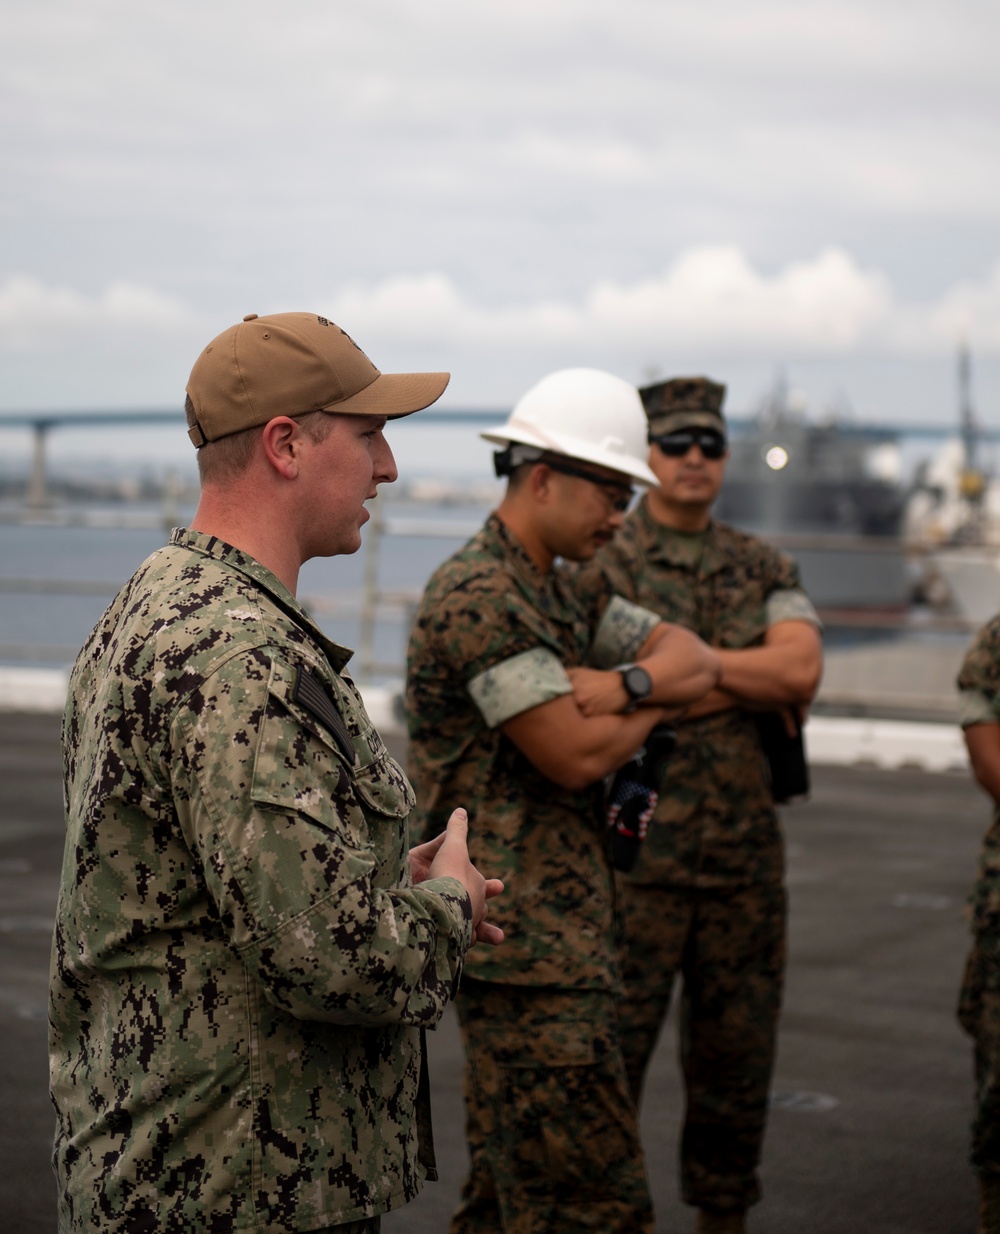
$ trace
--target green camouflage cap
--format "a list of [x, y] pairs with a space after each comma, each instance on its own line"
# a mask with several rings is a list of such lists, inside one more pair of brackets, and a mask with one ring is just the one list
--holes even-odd
[[648, 422], [650, 439], [689, 427], [711, 428], [726, 437], [726, 428], [722, 410], [726, 387], [705, 377], [679, 377], [650, 385], [639, 389]]

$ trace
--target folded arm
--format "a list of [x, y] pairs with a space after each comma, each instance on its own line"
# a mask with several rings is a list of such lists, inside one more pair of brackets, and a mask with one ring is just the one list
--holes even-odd
[[[643, 705], [663, 707], [675, 713], [702, 698], [719, 683], [722, 673], [719, 654], [686, 628], [668, 623], [660, 623], [652, 631], [639, 650], [635, 662], [647, 671], [652, 681], [652, 692]], [[622, 713], [632, 701], [624, 686], [621, 672], [617, 670], [604, 671], [587, 668], [567, 670], [578, 706], [584, 716], [602, 716]]]
[[803, 709], [810, 703], [818, 687], [822, 669], [822, 647], [819, 632], [811, 622], [791, 620], [779, 622], [769, 627], [760, 646], [741, 649], [719, 649], [718, 654], [722, 672], [718, 686], [690, 708], [688, 715], [693, 717], [738, 707], [776, 710], [784, 708]]
[[569, 790], [580, 790], [608, 775], [629, 760], [642, 745], [650, 730], [668, 715], [667, 710], [655, 706], [643, 707], [627, 715], [612, 714], [588, 716], [582, 712], [572, 694], [564, 695], [514, 716], [501, 725], [501, 730], [543, 775]]

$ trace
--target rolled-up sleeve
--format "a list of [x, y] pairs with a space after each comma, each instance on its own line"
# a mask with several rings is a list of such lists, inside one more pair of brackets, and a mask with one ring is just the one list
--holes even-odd
[[635, 658], [643, 644], [662, 619], [655, 613], [618, 595], [613, 595], [610, 600], [600, 620], [588, 658], [593, 667], [608, 669]]
[[572, 686], [564, 667], [552, 651], [541, 647], [536, 647], [508, 658], [479, 673], [468, 682], [468, 691], [488, 727], [495, 728], [517, 715], [566, 694], [572, 693]]
[[805, 621], [822, 630], [822, 622], [813, 604], [804, 591], [798, 588], [781, 588], [770, 593], [765, 604], [765, 622], [768, 627], [787, 621]]
[[996, 709], [995, 702], [979, 691], [972, 689], [968, 689], [959, 691], [959, 725], [964, 728], [980, 724], [1000, 724], [1000, 716]]

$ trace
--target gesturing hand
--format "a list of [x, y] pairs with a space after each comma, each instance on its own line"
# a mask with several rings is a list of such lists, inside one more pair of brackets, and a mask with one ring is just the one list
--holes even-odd
[[414, 884], [429, 878], [453, 877], [462, 883], [471, 898], [474, 938], [480, 942], [495, 945], [503, 941], [503, 930], [487, 922], [488, 901], [503, 892], [503, 882], [497, 879], [486, 879], [471, 862], [467, 848], [468, 816], [464, 809], [458, 808], [449, 818], [446, 830], [433, 840], [411, 849], [409, 855]]
[[411, 848], [408, 854], [412, 881], [415, 886], [428, 878], [432, 863], [444, 840], [447, 833], [443, 831], [432, 840]]

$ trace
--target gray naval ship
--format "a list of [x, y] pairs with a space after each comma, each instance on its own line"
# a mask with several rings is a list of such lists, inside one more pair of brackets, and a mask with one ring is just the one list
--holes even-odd
[[805, 588], [823, 615], [830, 620], [896, 618], [910, 606], [914, 585], [901, 533], [907, 497], [901, 478], [901, 452], [898, 437], [890, 432], [869, 430], [838, 415], [821, 424], [807, 422], [804, 405], [780, 378], [753, 418], [733, 424], [725, 483], [713, 513], [721, 520], [758, 535], [788, 552], [799, 564]]

